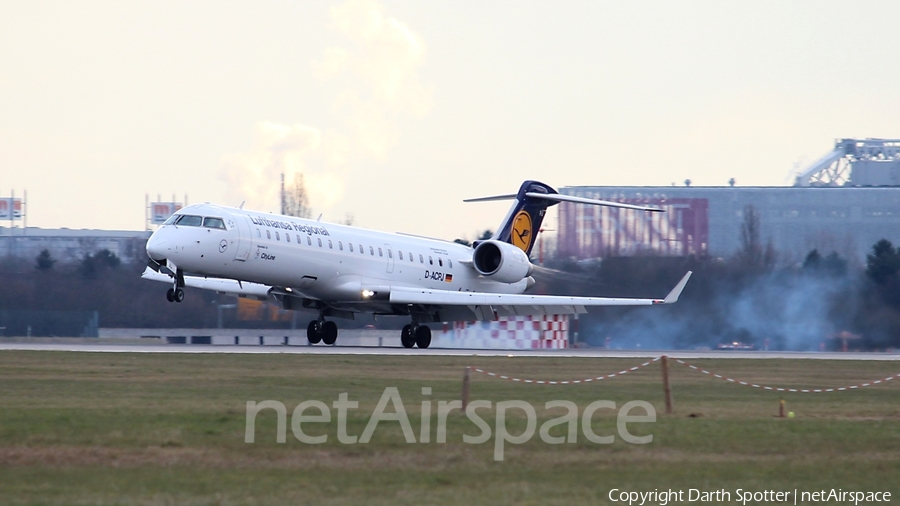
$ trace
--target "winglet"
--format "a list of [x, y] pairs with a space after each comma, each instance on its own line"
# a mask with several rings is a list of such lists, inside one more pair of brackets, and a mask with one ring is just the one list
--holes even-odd
[[663, 302], [665, 304], [671, 304], [677, 302], [678, 299], [683, 290], [692, 274], [689, 270], [679, 282], [670, 292], [665, 298]]

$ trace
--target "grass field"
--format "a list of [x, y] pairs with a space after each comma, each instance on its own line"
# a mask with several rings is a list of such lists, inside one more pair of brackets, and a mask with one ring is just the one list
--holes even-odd
[[[485, 444], [463, 444], [462, 434], [477, 435], [480, 430], [458, 410], [447, 418], [447, 443], [435, 443], [437, 401], [459, 399], [464, 366], [474, 366], [520, 377], [557, 380], [592, 377], [640, 364], [638, 359], [371, 356], [245, 355], [203, 355], [2, 351], [0, 355], [0, 504], [170, 504], [174, 505], [301, 504], [610, 504], [609, 490], [729, 490], [736, 504], [735, 490], [828, 490], [891, 491], [894, 502], [900, 495], [900, 379], [857, 391], [811, 394], [780, 394], [727, 383], [672, 363], [670, 367], [676, 414], [665, 416], [659, 362], [621, 377], [579, 385], [528, 385], [472, 374], [471, 400], [525, 400], [537, 408], [538, 425], [563, 413], [560, 409], [544, 410], [547, 400], [571, 400], [582, 410], [595, 400], [651, 402], [658, 414], [656, 422], [628, 425], [634, 434], [654, 436], [649, 445], [628, 444], [618, 436], [614, 410], [599, 410], [592, 420], [597, 435], [617, 435], [612, 445], [587, 442], [579, 422], [577, 443], [551, 445], [536, 436], [523, 445], [506, 444], [503, 461], [494, 461], [494, 436]], [[312, 446], [294, 438], [288, 417], [286, 443], [276, 443], [276, 411], [261, 411], [257, 418], [254, 444], [244, 443], [247, 401], [279, 400], [289, 413], [302, 401], [313, 399], [331, 405], [343, 391], [360, 406], [349, 412], [347, 433], [360, 436], [386, 387], [397, 387], [418, 439], [423, 398], [432, 400], [430, 443], [407, 444], [397, 422], [381, 422], [369, 444], [339, 444], [335, 422], [303, 427], [311, 435], [327, 434], [326, 443]], [[697, 361], [698, 365], [740, 379], [777, 386], [840, 387], [897, 374], [898, 362], [727, 359]], [[523, 411], [510, 409], [507, 420], [510, 434], [521, 434], [527, 422]], [[775, 418], [782, 397], [795, 418]], [[493, 429], [495, 418], [486, 410], [478, 412]], [[423, 397], [421, 387], [432, 387], [432, 395]], [[565, 425], [550, 432], [565, 435]]]

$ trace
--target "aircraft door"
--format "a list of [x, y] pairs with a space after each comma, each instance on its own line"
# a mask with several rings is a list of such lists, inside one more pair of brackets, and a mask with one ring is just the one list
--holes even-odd
[[235, 219], [237, 227], [238, 237], [238, 245], [235, 254], [235, 260], [241, 261], [245, 261], [249, 258], [252, 244], [252, 232], [250, 223], [247, 217], [242, 215], [236, 215]]
[[386, 243], [384, 245], [386, 249], [387, 259], [387, 268], [386, 272], [389, 274], [393, 273], [394, 269], [394, 260], [393, 256], [394, 254], [390, 245]]

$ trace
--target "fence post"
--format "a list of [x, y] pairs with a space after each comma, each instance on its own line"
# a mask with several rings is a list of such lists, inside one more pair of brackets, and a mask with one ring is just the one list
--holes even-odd
[[469, 396], [470, 371], [470, 367], [467, 366], [464, 371], [463, 381], [462, 388], [462, 396], [461, 400], [462, 406], [462, 411], [465, 412], [468, 404]]
[[668, 357], [664, 354], [661, 358], [661, 363], [663, 384], [665, 397], [665, 412], [669, 415], [673, 414], [673, 409], [670, 385], [668, 371]]

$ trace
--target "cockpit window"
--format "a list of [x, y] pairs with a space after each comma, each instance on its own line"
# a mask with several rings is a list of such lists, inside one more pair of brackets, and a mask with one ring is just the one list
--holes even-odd
[[194, 226], [199, 227], [202, 223], [202, 217], [198, 216], [190, 215], [182, 215], [175, 225], [182, 226]]
[[225, 230], [226, 228], [224, 222], [221, 218], [207, 217], [203, 220], [203, 225], [208, 228], [213, 228]]
[[171, 225], [175, 223], [178, 218], [180, 218], [181, 215], [172, 214], [165, 222], [164, 225]]

